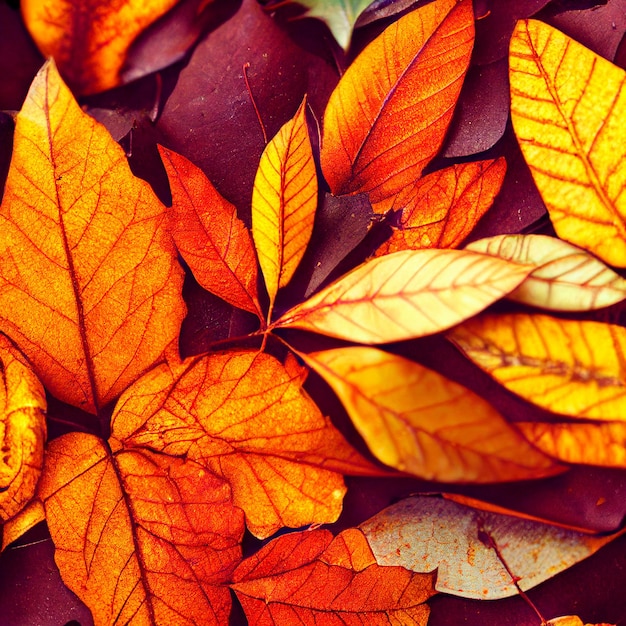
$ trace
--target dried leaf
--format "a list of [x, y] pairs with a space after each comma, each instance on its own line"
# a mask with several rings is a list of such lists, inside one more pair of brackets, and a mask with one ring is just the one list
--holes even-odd
[[368, 261], [283, 315], [276, 323], [277, 327], [298, 328], [360, 343], [382, 343], [408, 339], [440, 332], [474, 315], [519, 285], [531, 268], [503, 261], [497, 258], [466, 251], [426, 249], [401, 251]]
[[626, 418], [626, 383], [623, 375], [626, 350], [626, 329], [620, 326], [588, 321], [564, 320], [543, 315], [511, 314], [498, 316], [490, 315], [471, 320], [449, 332], [449, 337], [467, 356], [509, 390], [545, 409], [571, 417], [623, 422]]
[[543, 235], [501, 235], [472, 242], [465, 249], [492, 255], [514, 262], [532, 265], [536, 267], [520, 286], [507, 296], [510, 299], [546, 309], [569, 311], [584, 311], [602, 308], [621, 301], [626, 297], [626, 281], [603, 263], [587, 252], [559, 239]]
[[431, 496], [409, 498], [387, 508], [360, 525], [379, 564], [386, 566], [401, 566], [413, 571], [430, 571], [437, 568], [436, 590], [467, 598], [484, 599], [496, 599], [516, 595], [518, 591], [505, 567], [490, 543], [494, 542], [521, 589], [526, 591], [586, 558], [617, 537], [620, 533], [597, 537], [540, 523], [483, 511], [477, 511], [452, 502]]
[[345, 347], [301, 356], [337, 393], [357, 429], [377, 458], [388, 465], [428, 480], [470, 482], [487, 482], [525, 479], [553, 473], [559, 469], [544, 456], [528, 445], [514, 428], [509, 425], [491, 405], [468, 389], [413, 361], [370, 347]]
[[113, 3], [101, 0], [83, 0], [76, 2], [69, 0], [23, 0], [20, 4], [24, 21], [32, 37], [45, 57], [54, 57], [61, 71], [73, 90], [81, 94], [92, 93], [112, 88], [120, 84], [120, 73], [124, 64], [128, 48], [143, 30], [174, 6], [179, 0], [125, 0]]
[[403, 203], [404, 207], [393, 205], [393, 209], [402, 208], [399, 229], [395, 230], [391, 238], [378, 248], [376, 256], [406, 249], [437, 248], [454, 248], [460, 245], [491, 205], [501, 186], [506, 169], [506, 163], [503, 158], [496, 160], [473, 162], [455, 165], [431, 174], [417, 181]]
[[264, 546], [261, 550], [241, 563], [235, 572], [231, 586], [235, 591], [251, 624], [274, 626], [293, 623], [335, 625], [351, 624], [367, 626], [395, 624], [426, 626], [430, 609], [424, 602], [434, 594], [434, 574], [414, 574], [401, 567], [381, 567], [376, 564], [371, 551], [361, 531], [350, 528], [335, 537], [328, 530], [317, 530], [283, 535]]
[[21, 112], [17, 116], [13, 155], [0, 212], [0, 328], [19, 344], [48, 390], [58, 398], [93, 413], [120, 394], [136, 377], [162, 357], [165, 348], [177, 337], [185, 309], [181, 296], [183, 274], [165, 226], [165, 209], [145, 181], [133, 177], [123, 151], [100, 125], [81, 111], [50, 61], [37, 75]]
[[257, 265], [255, 252], [249, 231], [237, 216], [235, 207], [221, 196], [200, 169], [196, 167], [184, 157], [159, 146], [160, 153], [168, 175], [172, 194], [173, 238], [182, 256], [203, 288], [233, 305], [255, 314], [263, 319], [257, 293]]
[[312, 523], [334, 522], [340, 513], [345, 489], [341, 473], [381, 474], [353, 450], [302, 389], [304, 370], [292, 364], [285, 366], [268, 354], [249, 351], [235, 351], [187, 359], [181, 364], [163, 365], [144, 376], [121, 397], [112, 419], [112, 434], [127, 447], [148, 447], [158, 452], [191, 459], [228, 481], [232, 487], [234, 504], [245, 511], [248, 528], [258, 537], [267, 537], [283, 526], [297, 527]]
[[625, 72], [548, 25], [532, 20], [518, 22], [511, 41], [510, 72], [513, 123], [522, 151], [549, 212], [556, 231], [559, 237], [589, 250], [612, 265], [626, 267], [626, 199], [622, 193], [626, 178], [626, 144], [622, 120], [626, 117]]
[[231, 504], [229, 485], [190, 459], [172, 458], [142, 449], [126, 449], [114, 444], [113, 452], [101, 439], [82, 433], [71, 433], [53, 441], [48, 449], [40, 493], [45, 505], [47, 522], [56, 548], [55, 559], [64, 581], [91, 609], [96, 626], [117, 623], [158, 624], [223, 624], [227, 622], [231, 603], [228, 591], [224, 584], [241, 558], [240, 542], [243, 534], [243, 515]]
[[417, 179], [425, 166], [440, 148], [452, 114], [470, 58], [474, 34], [472, 3], [468, 0], [436, 0], [406, 15], [391, 25], [361, 53], [346, 71], [329, 100], [325, 113], [321, 157], [322, 169], [333, 194], [368, 192], [376, 211], [385, 212], [391, 204], [394, 196]]
[[311, 236], [317, 202], [317, 180], [314, 160], [306, 122], [306, 98], [292, 119], [283, 126], [279, 132], [269, 143], [262, 154], [254, 184], [252, 199], [252, 232], [272, 307], [278, 289], [286, 285], [292, 277], [303, 255]]

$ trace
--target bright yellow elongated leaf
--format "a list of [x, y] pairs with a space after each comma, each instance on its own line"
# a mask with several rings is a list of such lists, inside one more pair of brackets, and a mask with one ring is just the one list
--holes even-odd
[[626, 346], [626, 329], [620, 326], [588, 321], [564, 320], [543, 315], [512, 314], [483, 316], [469, 321], [451, 331], [448, 336], [468, 357], [508, 389], [529, 401], [548, 410], [573, 417], [626, 422], [626, 382], [624, 378]]
[[544, 476], [558, 471], [558, 467], [546, 457], [527, 444], [517, 431], [487, 402], [466, 388], [419, 364], [399, 356], [370, 347], [345, 347], [301, 356], [336, 392], [357, 429], [375, 456], [381, 461], [399, 470], [430, 480], [457, 482], [486, 482], [514, 480]]
[[362, 52], [346, 71], [329, 100], [324, 117], [321, 157], [322, 169], [333, 194], [368, 192], [376, 211], [383, 212], [388, 209], [394, 196], [417, 179], [425, 166], [439, 150], [448, 127], [470, 58], [474, 35], [474, 19], [471, 0], [435, 0], [405, 16], [390, 26]]
[[382, 343], [413, 338], [440, 332], [474, 315], [508, 293], [519, 285], [532, 268], [519, 265], [470, 251], [425, 249], [400, 251], [368, 261], [283, 315], [276, 323], [277, 327], [298, 328], [360, 343]]
[[272, 306], [278, 289], [286, 285], [293, 275], [303, 255], [311, 236], [317, 202], [318, 187], [314, 160], [306, 122], [306, 100], [304, 100], [293, 119], [286, 123], [266, 147], [261, 157], [254, 183], [252, 199], [252, 233]]
[[626, 281], [591, 254], [558, 238], [541, 235], [530, 234], [528, 235], [501, 235], [472, 242], [465, 249], [481, 252], [519, 263], [532, 265], [536, 267], [520, 286], [508, 295], [507, 298], [546, 309], [569, 311], [583, 311], [597, 309], [617, 303], [626, 298]]
[[120, 398], [112, 419], [112, 436], [124, 442], [124, 447], [148, 447], [158, 452], [192, 459], [212, 473], [225, 478], [231, 486], [234, 504], [245, 511], [248, 528], [258, 537], [267, 537], [283, 526], [297, 527], [313, 523], [334, 522], [340, 513], [345, 489], [342, 473], [381, 475], [380, 471], [360, 456], [345, 440], [302, 389], [304, 369], [290, 361], [285, 366], [269, 354], [246, 351], [235, 351], [188, 359], [181, 364], [164, 365], [151, 371], [136, 383]]
[[510, 53], [511, 113], [514, 129], [524, 156], [548, 210], [556, 231], [561, 238], [587, 249], [612, 265], [626, 267], [626, 196], [622, 193], [626, 180], [626, 130], [623, 121], [626, 117], [626, 75], [624, 71], [548, 25], [534, 20], [519, 21], [511, 39]]
[[2, 378], [0, 389], [0, 522], [4, 522], [19, 513], [34, 495], [43, 464], [44, 446], [47, 434], [45, 415], [47, 405], [43, 387], [24, 358], [4, 335], [0, 335], [0, 371]]

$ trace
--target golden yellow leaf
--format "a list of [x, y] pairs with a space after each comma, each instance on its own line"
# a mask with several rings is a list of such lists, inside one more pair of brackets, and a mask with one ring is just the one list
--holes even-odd
[[583, 624], [583, 621], [579, 617], [575, 616], [562, 616], [551, 619], [546, 622], [546, 626], [616, 626], [613, 624], [604, 623], [598, 624]]
[[2, 525], [2, 544], [0, 551], [6, 550], [7, 546], [18, 539], [37, 524], [45, 520], [45, 512], [41, 500], [36, 497], [31, 500], [28, 503], [18, 514], [11, 518]]
[[573, 417], [613, 421], [626, 421], [626, 383], [625, 379], [626, 329], [620, 326], [588, 321], [563, 320], [544, 315], [511, 314], [484, 316], [471, 320], [452, 330], [448, 336], [468, 357], [508, 389], [529, 401], [548, 410]]
[[626, 267], [626, 196], [622, 193], [626, 180], [626, 132], [623, 121], [626, 117], [626, 72], [550, 26], [535, 20], [518, 21], [511, 40], [510, 52], [511, 114], [516, 136], [559, 237], [589, 250], [612, 265]]
[[306, 98], [300, 106], [295, 116], [283, 126], [279, 132], [267, 145], [261, 157], [254, 183], [252, 199], [252, 233], [272, 308], [278, 289], [286, 285], [292, 277], [304, 253], [312, 232], [318, 193], [316, 170], [306, 122]]
[[18, 514], [34, 495], [43, 464], [44, 446], [47, 434], [45, 415], [47, 405], [43, 387], [27, 362], [6, 336], [0, 334], [0, 518], [0, 524]]
[[309, 524], [335, 521], [341, 511], [345, 487], [341, 473], [374, 474], [381, 473], [353, 450], [302, 389], [304, 369], [291, 363], [285, 366], [268, 354], [249, 351], [234, 351], [191, 358], [180, 364], [163, 365], [148, 373], [121, 396], [112, 419], [112, 436], [128, 447], [148, 447], [158, 452], [194, 460], [209, 471], [225, 478], [231, 486], [234, 504], [245, 511], [248, 528], [258, 537], [267, 537], [283, 526], [297, 527]]
[[370, 347], [348, 347], [300, 355], [337, 393], [354, 424], [374, 455], [381, 461], [397, 469], [428, 480], [468, 482], [486, 482], [514, 480], [544, 476], [558, 471], [558, 466], [525, 442], [523, 438], [491, 405], [468, 389], [419, 364], [399, 356]]
[[275, 327], [298, 328], [360, 343], [382, 343], [408, 339], [440, 332], [474, 315], [505, 295], [519, 285], [532, 268], [508, 262], [481, 254], [458, 250], [423, 249], [401, 251], [370, 260], [287, 312], [276, 322]]
[[368, 192], [377, 212], [385, 212], [391, 205], [394, 196], [416, 180], [425, 166], [439, 150], [448, 127], [470, 58], [474, 35], [474, 19], [471, 0], [437, 0], [407, 14], [391, 25], [361, 53], [348, 68], [330, 98], [324, 116], [321, 156], [322, 170], [333, 194]]
[[178, 0], [120, 0], [113, 2], [101, 0], [23, 0], [20, 5], [24, 22], [37, 45], [45, 57], [54, 57], [61, 71], [73, 90], [83, 95], [112, 88], [120, 84], [120, 75], [129, 46], [145, 28], [177, 4]]
[[0, 213], [0, 328], [18, 344], [49, 391], [60, 399], [92, 412], [111, 401], [152, 364], [161, 359], [166, 347], [176, 339], [186, 310], [181, 295], [183, 272], [167, 230], [165, 209], [146, 182], [133, 176], [123, 151], [103, 127], [81, 111], [52, 62], [48, 62], [36, 77], [16, 122], [13, 154]]

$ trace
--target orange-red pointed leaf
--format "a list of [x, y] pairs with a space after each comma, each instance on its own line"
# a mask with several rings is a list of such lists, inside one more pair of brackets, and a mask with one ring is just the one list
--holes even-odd
[[449, 123], [471, 55], [474, 33], [474, 19], [471, 0], [436, 0], [404, 16], [390, 26], [364, 50], [346, 71], [332, 95], [325, 110], [321, 156], [324, 175], [334, 194], [369, 192], [372, 203], [381, 205], [376, 210], [385, 211], [391, 204], [392, 197], [419, 178], [424, 167], [439, 150]]
[[402, 209], [398, 230], [394, 230], [391, 238], [378, 248], [376, 254], [380, 255], [406, 249], [437, 248], [457, 248], [469, 234], [491, 205], [501, 186], [506, 169], [506, 163], [503, 158], [493, 161], [483, 161], [460, 164], [432, 173], [416, 182], [410, 191], [403, 194], [402, 206], [393, 205], [394, 209]]
[[264, 546], [259, 552], [242, 562], [235, 572], [231, 586], [235, 591], [251, 624], [267, 626], [279, 626], [285, 624], [323, 624], [331, 626], [350, 624], [367, 626], [395, 624], [426, 626], [430, 609], [424, 602], [434, 594], [434, 574], [414, 574], [401, 567], [381, 567], [376, 564], [371, 551], [361, 531], [350, 528], [333, 539], [330, 531], [318, 530], [284, 535]]
[[117, 448], [113, 453], [102, 439], [83, 433], [72, 433], [56, 440], [49, 446], [40, 492], [45, 505], [47, 522], [55, 545], [55, 559], [65, 583], [85, 602], [92, 612], [96, 626], [118, 623], [155, 624], [223, 624], [227, 622], [231, 603], [225, 583], [241, 558], [240, 542], [243, 532], [243, 515], [231, 504], [229, 485], [190, 459], [172, 458], [145, 450]]
[[283, 315], [277, 322], [277, 326], [303, 329], [360, 343], [381, 343], [409, 339], [439, 332], [472, 316], [502, 297], [519, 285], [532, 268], [467, 251], [426, 249], [402, 251], [376, 258], [365, 263]]
[[513, 125], [523, 153], [549, 212], [557, 234], [564, 239], [589, 250], [612, 265], [626, 267], [626, 196], [622, 193], [626, 180], [626, 130], [623, 121], [626, 116], [626, 72], [543, 22], [528, 20], [518, 22], [511, 40], [510, 56], [511, 108]]
[[177, 248], [202, 287], [233, 305], [262, 317], [257, 292], [257, 262], [251, 237], [243, 222], [237, 218], [235, 207], [222, 197], [200, 169], [195, 166], [184, 157], [160, 146], [160, 151], [169, 179], [172, 196], [172, 231]]
[[234, 503], [245, 511], [248, 528], [257, 536], [266, 538], [281, 527], [334, 521], [340, 513], [345, 488], [341, 473], [380, 473], [353, 450], [302, 389], [303, 372], [301, 367], [286, 367], [269, 354], [246, 351], [234, 351], [189, 359], [179, 365], [163, 366], [145, 375], [123, 395], [112, 418], [112, 435], [129, 446], [149, 447], [159, 452], [192, 459], [210, 471], [224, 477], [232, 486]]
[[165, 209], [146, 182], [133, 177], [124, 154], [103, 127], [81, 111], [51, 62], [47, 63], [35, 79], [16, 123], [13, 154], [0, 213], [0, 328], [20, 345], [47, 389], [60, 399], [92, 412], [120, 394], [134, 379], [161, 357], [166, 347], [176, 338], [186, 309], [181, 296], [183, 274], [165, 226]]
[[546, 626], [616, 626], [613, 624], [604, 623], [598, 624], [583, 624], [583, 621], [579, 617], [575, 616], [563, 616], [551, 619], [546, 622]]
[[301, 105], [293, 119], [286, 123], [266, 147], [261, 157], [254, 183], [252, 199], [252, 222], [253, 236], [271, 303], [273, 303], [278, 289], [286, 285], [293, 275], [304, 253], [312, 232], [317, 200], [317, 182], [315, 165], [306, 122], [306, 99]]
[[517, 431], [488, 403], [468, 389], [413, 361], [371, 347], [345, 347], [301, 356], [336, 392], [358, 430], [375, 456], [381, 461], [398, 469], [429, 480], [488, 482], [538, 477], [558, 471], [556, 466], [546, 457], [527, 444]]

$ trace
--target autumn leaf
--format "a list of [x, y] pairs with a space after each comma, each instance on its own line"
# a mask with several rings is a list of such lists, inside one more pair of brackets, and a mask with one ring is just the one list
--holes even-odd
[[37, 524], [45, 520], [45, 512], [41, 500], [36, 497], [27, 503], [25, 507], [21, 509], [19, 513], [2, 524], [2, 543], [0, 548], [0, 552], [6, 549], [10, 544], [18, 539]]
[[401, 251], [368, 261], [286, 313], [276, 322], [275, 327], [298, 328], [360, 343], [382, 343], [403, 340], [440, 332], [474, 315], [518, 286], [532, 268], [506, 262], [496, 258], [467, 251], [426, 249]]
[[519, 21], [511, 39], [510, 56], [511, 114], [516, 136], [559, 237], [589, 250], [610, 264], [626, 267], [626, 200], [621, 192], [626, 178], [626, 146], [623, 122], [626, 116], [625, 72], [550, 26], [534, 20]]
[[616, 626], [614, 625], [605, 623], [599, 624], [583, 624], [583, 621], [579, 617], [575, 616], [563, 616], [551, 619], [546, 622], [546, 626]]
[[294, 118], [285, 124], [263, 151], [255, 179], [252, 198], [252, 232], [272, 308], [278, 289], [286, 285], [292, 277], [303, 255], [311, 236], [317, 201], [317, 180], [314, 160], [306, 122], [306, 98], [300, 106]]
[[119, 446], [111, 450], [104, 441], [86, 433], [70, 433], [52, 442], [48, 448], [39, 494], [45, 504], [46, 518], [55, 547], [55, 559], [64, 581], [89, 607], [97, 626], [115, 623], [162, 624], [222, 624], [227, 622], [231, 604], [229, 593], [224, 584], [241, 558], [240, 542], [243, 534], [243, 515], [232, 503], [228, 484], [189, 459], [173, 458], [138, 449], [129, 450]]
[[257, 537], [265, 538], [284, 526], [297, 527], [313, 523], [334, 522], [340, 513], [345, 489], [341, 473], [378, 475], [382, 474], [352, 449], [302, 389], [304, 370], [295, 364], [292, 356], [285, 366], [269, 354], [250, 351], [234, 351], [191, 358], [180, 364], [162, 365], [147, 374], [121, 396], [112, 418], [112, 437], [123, 442], [126, 448], [147, 447], [156, 452], [189, 459], [226, 480], [231, 485], [234, 504], [245, 511], [247, 526]]
[[337, 393], [357, 429], [377, 459], [397, 469], [428, 480], [485, 482], [515, 480], [551, 474], [559, 469], [524, 441], [491, 405], [468, 389], [413, 361], [371, 347], [348, 347], [300, 355]]
[[83, 0], [76, 2], [69, 0], [23, 0], [20, 5], [24, 22], [37, 45], [45, 57], [53, 57], [72, 89], [81, 94], [92, 93], [112, 88], [120, 84], [120, 73], [125, 62], [128, 48], [143, 30], [177, 4], [178, 0], [124, 0], [114, 3], [98, 0]]
[[472, 162], [452, 166], [428, 175], [418, 180], [408, 192], [403, 192], [403, 206], [392, 205], [392, 209], [402, 209], [398, 227], [393, 233], [390, 239], [377, 249], [376, 256], [406, 249], [437, 248], [457, 248], [470, 233], [491, 205], [500, 188], [506, 169], [506, 163], [504, 159]]
[[379, 625], [396, 624], [426, 626], [430, 609], [424, 602], [434, 594], [434, 574], [416, 574], [401, 567], [378, 567], [362, 532], [357, 529], [349, 529], [334, 537], [328, 530], [318, 530], [282, 535], [242, 562], [235, 571], [231, 585], [242, 605], [251, 624], [272, 626], [292, 623], [340, 625], [344, 624]]
[[471, 0], [436, 0], [397, 20], [368, 46], [348, 68], [330, 98], [324, 116], [321, 156], [322, 170], [333, 194], [368, 192], [375, 211], [384, 212], [392, 205], [394, 196], [413, 183], [440, 148], [452, 114], [470, 58], [474, 34], [474, 19]]
[[0, 448], [2, 453], [0, 457], [0, 524], [5, 522], [19, 513], [34, 495], [37, 483], [42, 470], [44, 449], [47, 432], [45, 416], [47, 406], [44, 388], [24, 358], [6, 336], [0, 334]]
[[620, 302], [626, 297], [626, 281], [603, 263], [587, 252], [559, 239], [543, 235], [528, 234], [530, 235], [501, 235], [472, 242], [465, 249], [481, 252], [499, 257], [513, 262], [532, 265], [536, 267], [517, 289], [508, 294], [507, 298], [546, 309], [566, 311], [583, 311], [601, 308]]
[[[618, 536], [620, 532], [607, 536], [593, 536], [540, 523], [473, 509], [432, 496], [408, 498], [387, 508], [360, 525], [379, 565], [388, 566], [401, 566], [416, 572], [430, 571], [437, 568], [436, 591], [467, 598], [484, 599], [497, 599], [515, 595], [519, 592], [511, 577], [512, 572], [524, 592], [591, 555]], [[500, 555], [490, 545], [495, 542]], [[511, 573], [506, 569], [500, 557], [504, 560]]]
[[590, 321], [564, 320], [544, 315], [511, 314], [483, 316], [469, 321], [451, 331], [448, 336], [468, 357], [508, 389], [533, 403], [550, 411], [576, 418], [623, 422], [626, 416], [626, 398], [624, 376], [624, 355], [626, 351], [626, 329], [620, 326]]
[[199, 168], [177, 153], [160, 147], [160, 153], [168, 175], [172, 196], [173, 237], [179, 251], [200, 285], [205, 289], [233, 305], [255, 314], [263, 319], [257, 293], [257, 270], [256, 257], [251, 237], [243, 222], [237, 218], [236, 208], [221, 196]]
[[165, 209], [145, 182], [132, 176], [124, 153], [102, 126], [81, 111], [50, 61], [36, 76], [16, 123], [13, 154], [0, 213], [0, 329], [18, 343], [47, 389], [59, 399], [94, 413], [112, 400], [144, 371], [161, 358], [167, 346], [177, 338], [185, 307], [181, 297], [183, 273], [165, 226]]

